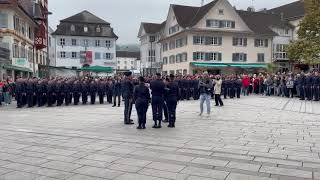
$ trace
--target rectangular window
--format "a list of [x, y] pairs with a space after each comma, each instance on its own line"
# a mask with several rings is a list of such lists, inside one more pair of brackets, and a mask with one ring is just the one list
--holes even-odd
[[204, 44], [205, 37], [201, 36], [193, 36], [193, 44], [195, 45], [199, 45]]
[[181, 59], [182, 57], [181, 62], [187, 62], [188, 61], [187, 57], [187, 53], [183, 53], [180, 55], [182, 55]]
[[100, 40], [96, 40], [95, 42], [95, 46], [98, 47], [100, 47]]
[[255, 47], [268, 47], [268, 39], [255, 39]]
[[77, 52], [72, 52], [72, 59], [76, 59], [77, 57]]
[[168, 43], [164, 43], [163, 46], [163, 52], [167, 51], [168, 49]]
[[95, 52], [95, 59], [98, 59], [96, 60], [101, 59], [101, 53], [99, 52]]
[[60, 46], [65, 46], [66, 42], [65, 44], [65, 39], [64, 38], [60, 38]]
[[0, 12], [0, 28], [8, 28], [8, 14]]
[[257, 61], [260, 62], [264, 62], [265, 60], [265, 58], [264, 53], [258, 53], [257, 56]]
[[106, 53], [105, 55], [107, 60], [110, 60], [111, 58], [111, 53]]
[[169, 58], [169, 62], [170, 64], [174, 64], [175, 62], [175, 56], [173, 55], [172, 54]]
[[168, 59], [169, 58], [165, 57], [163, 59], [163, 64], [168, 64]]
[[221, 61], [222, 59], [222, 54], [217, 52], [209, 52], [211, 53], [206, 53], [205, 56], [205, 60], [208, 61]]
[[14, 30], [18, 32], [20, 31], [20, 21], [19, 17], [15, 16], [13, 17], [14, 19]]
[[179, 31], [179, 25], [176, 25], [169, 28], [169, 34], [171, 34], [175, 33]]
[[247, 46], [247, 38], [240, 38], [234, 37], [233, 40], [233, 46]]
[[274, 46], [274, 59], [281, 60], [286, 60], [288, 59], [288, 55], [287, 54], [286, 49], [288, 45], [284, 44], [277, 44], [275, 45]]
[[155, 52], [156, 54], [155, 50], [151, 50], [153, 51], [149, 50], [148, 55], [148, 62], [155, 62]]
[[169, 48], [170, 50], [175, 49], [175, 41], [171, 41], [169, 44]]
[[193, 52], [193, 60], [195, 61], [204, 60], [205, 58], [205, 53], [201, 52]]
[[156, 41], [156, 37], [154, 36], [150, 36], [149, 38], [149, 42], [155, 42]]
[[111, 47], [111, 42], [112, 41], [108, 40], [106, 42], [106, 47], [109, 48]]
[[224, 14], [224, 10], [223, 9], [219, 9], [219, 15], [223, 15]]
[[19, 57], [19, 47], [18, 43], [20, 43], [15, 40], [13, 46], [13, 57], [15, 58]]
[[60, 58], [66, 58], [66, 52], [62, 51], [61, 53], [60, 51]]
[[247, 54], [243, 53], [233, 53], [233, 59], [232, 57], [233, 62], [246, 62], [247, 60]]
[[205, 44], [208, 45], [216, 45], [214, 46], [222, 45], [222, 37], [213, 37], [207, 36], [209, 37], [205, 37]]
[[[221, 28], [234, 29], [235, 27], [235, 21], [225, 20], [207, 19], [209, 20], [206, 20], [206, 26], [212, 28]], [[223, 11], [222, 12], [223, 14]]]
[[84, 45], [85, 47], [89, 47], [89, 40], [88, 39], [84, 39]]
[[75, 39], [70, 40], [72, 41], [72, 46], [76, 46], [77, 44], [77, 40]]

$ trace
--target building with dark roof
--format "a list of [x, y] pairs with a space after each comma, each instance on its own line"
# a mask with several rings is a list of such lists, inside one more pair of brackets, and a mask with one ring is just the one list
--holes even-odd
[[[268, 63], [277, 62], [286, 68], [288, 60], [285, 50], [287, 45], [294, 39], [295, 29], [297, 25], [292, 23], [289, 19], [296, 17], [302, 17], [304, 13], [301, 9], [302, 2], [298, 2], [287, 5], [268, 11], [260, 12], [256, 12], [250, 7], [247, 11], [241, 10], [237, 10], [226, 0], [214, 0], [209, 3], [199, 7], [171, 4], [166, 19], [162, 24], [146, 23], [141, 23], [138, 37], [140, 38], [141, 44], [141, 56], [142, 61], [149, 62], [154, 56], [151, 48], [160, 45], [160, 52], [155, 54], [156, 59], [161, 59], [159, 66], [162, 67], [162, 72], [169, 74], [193, 74], [204, 70], [216, 73], [240, 73], [244, 71], [262, 71], [266, 69]], [[155, 39], [156, 43], [151, 43], [151, 39]], [[296, 10], [296, 13], [291, 12]]]
[[98, 66], [111, 67], [116, 70], [116, 41], [118, 37], [114, 32], [112, 27], [110, 23], [98, 17], [90, 12], [86, 10], [67, 18], [63, 19], [57, 27], [56, 31], [52, 33], [52, 34], [56, 40], [56, 61], [55, 63], [57, 67], [80, 68], [87, 66]]
[[117, 71], [121, 72], [126, 71], [130, 71], [136, 74], [140, 74], [141, 70], [141, 63], [140, 52], [121, 51], [120, 51], [118, 51], [116, 52], [117, 56]]

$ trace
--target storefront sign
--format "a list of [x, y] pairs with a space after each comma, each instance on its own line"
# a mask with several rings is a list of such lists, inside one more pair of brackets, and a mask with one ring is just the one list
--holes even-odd
[[32, 64], [28, 62], [27, 58], [12, 58], [12, 65], [20, 67], [27, 68], [31, 70], [32, 70]]
[[116, 62], [112, 61], [108, 61], [103, 63], [105, 64], [103, 65], [108, 66], [116, 66]]

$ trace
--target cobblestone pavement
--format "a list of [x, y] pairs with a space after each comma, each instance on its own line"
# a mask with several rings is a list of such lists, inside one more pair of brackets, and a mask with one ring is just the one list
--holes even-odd
[[[198, 101], [183, 102], [179, 103], [177, 128], [173, 129], [164, 128], [155, 130], [151, 128], [150, 111], [147, 130], [143, 131], [136, 130], [134, 126], [123, 126], [122, 119], [123, 108], [113, 108], [109, 105], [104, 105], [50, 108], [16, 109], [8, 107], [0, 109], [0, 179], [43, 180], [63, 179], [74, 180], [100, 180], [104, 179], [127, 180], [160, 180], [164, 179], [193, 180], [201, 180], [218, 179], [223, 180], [312, 179], [320, 179], [320, 103], [303, 101], [296, 99], [251, 96], [240, 99], [225, 100], [226, 107], [220, 108], [213, 107], [211, 118], [198, 116]], [[135, 111], [132, 118], [136, 120]]]

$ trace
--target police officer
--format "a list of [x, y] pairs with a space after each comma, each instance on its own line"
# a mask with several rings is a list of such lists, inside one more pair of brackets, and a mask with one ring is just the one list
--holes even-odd
[[81, 85], [81, 89], [82, 101], [83, 105], [86, 105], [88, 100], [88, 96], [89, 86], [88, 82], [86, 79], [82, 81]]
[[64, 83], [64, 87], [63, 85], [64, 89], [65, 101], [65, 105], [68, 106], [72, 103], [72, 91], [73, 87], [72, 87], [73, 85], [72, 80], [66, 80]]
[[117, 97], [118, 99], [118, 107], [120, 107], [121, 97], [121, 82], [118, 77], [116, 77], [112, 84], [112, 88], [113, 100], [113, 107], [116, 107], [117, 101]]
[[24, 105], [23, 101], [23, 97], [26, 93], [25, 88], [25, 84], [23, 79], [19, 77], [18, 78], [16, 82], [15, 92], [16, 96], [17, 104], [17, 108], [22, 108]]
[[298, 82], [300, 89], [300, 100], [305, 100], [305, 88], [306, 78], [304, 73], [302, 72], [299, 79], [298, 78]]
[[64, 89], [63, 85], [62, 80], [58, 80], [56, 84], [56, 88], [55, 91], [57, 102], [57, 106], [61, 106], [63, 104], [64, 96]]
[[47, 91], [47, 101], [48, 107], [52, 107], [55, 102], [55, 83], [53, 79], [48, 82]]
[[152, 108], [154, 124], [153, 128], [161, 128], [162, 115], [163, 111], [163, 105], [164, 97], [165, 85], [161, 77], [161, 75], [162, 74], [158, 73], [156, 75], [156, 80], [152, 81], [150, 84], [150, 88], [152, 92]]
[[320, 76], [319, 72], [315, 72], [314, 81], [314, 99], [315, 101], [319, 101], [320, 97], [319, 98], [320, 94]]
[[168, 109], [169, 119], [169, 123], [168, 127], [170, 128], [174, 128], [175, 127], [176, 117], [176, 112], [177, 104], [180, 98], [180, 94], [178, 85], [174, 80], [175, 78], [173, 74], [170, 74], [170, 76], [167, 80], [166, 96], [166, 100]]
[[106, 86], [107, 88], [105, 81], [102, 79], [100, 79], [97, 90], [98, 91], [99, 101], [100, 104], [104, 104], [104, 98], [106, 91]]
[[90, 100], [92, 105], [94, 105], [96, 101], [97, 86], [97, 85], [94, 79], [92, 79], [89, 85]]
[[133, 121], [129, 118], [131, 118], [132, 106], [133, 100], [133, 96], [134, 86], [132, 82], [132, 73], [130, 72], [124, 72], [125, 78], [121, 85], [122, 96], [124, 100], [125, 105], [124, 112], [124, 124], [126, 125], [130, 125], [134, 124]]
[[236, 95], [238, 99], [240, 98], [242, 85], [242, 81], [240, 77], [238, 77], [236, 81]]
[[306, 79], [306, 85], [305, 89], [306, 95], [308, 101], [312, 100], [312, 96], [313, 98], [312, 94], [313, 80], [313, 79], [312, 75], [309, 73], [308, 72]]
[[46, 81], [44, 80], [40, 80], [42, 81], [38, 81], [37, 88], [37, 93], [38, 107], [40, 107], [44, 106], [46, 101], [45, 99], [46, 99], [47, 88]]
[[148, 87], [145, 84], [145, 80], [143, 77], [139, 77], [139, 85], [135, 86], [133, 98], [133, 100], [135, 103], [135, 105], [138, 117], [138, 125], [137, 129], [145, 129], [146, 127], [146, 115], [150, 101], [150, 95]]
[[112, 104], [112, 83], [111, 79], [108, 79], [106, 83], [106, 90], [107, 102], [110, 104]]
[[79, 81], [77, 80], [76, 80], [73, 85], [72, 92], [74, 101], [74, 105], [78, 105], [79, 103], [80, 96], [81, 90], [81, 85]]
[[27, 102], [28, 108], [30, 108], [34, 106], [34, 99], [33, 95], [34, 96], [36, 91], [35, 86], [35, 85], [32, 79], [29, 79], [27, 82], [26, 86], [26, 90]]

